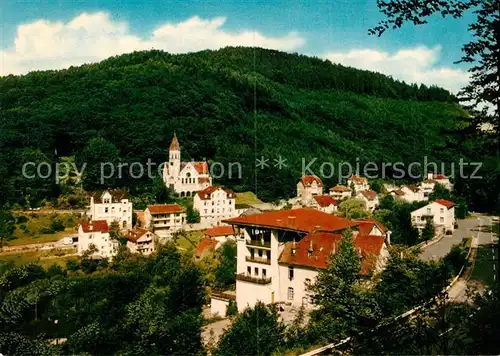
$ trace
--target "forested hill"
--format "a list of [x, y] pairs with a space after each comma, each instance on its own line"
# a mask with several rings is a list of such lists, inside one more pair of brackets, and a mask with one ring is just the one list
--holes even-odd
[[[24, 76], [9, 76], [0, 78], [0, 201], [23, 202], [25, 196], [58, 194], [55, 187], [21, 178], [22, 163], [31, 160], [56, 162], [64, 156], [75, 156], [77, 163], [96, 156], [119, 161], [146, 163], [148, 158], [158, 163], [167, 159], [170, 140], [175, 130], [180, 141], [184, 159], [206, 159], [227, 164], [238, 161], [243, 167], [242, 177], [220, 178], [216, 182], [240, 190], [252, 189], [266, 200], [293, 194], [302, 166], [302, 159], [332, 162], [349, 161], [401, 162], [422, 161], [425, 155], [430, 160], [451, 162], [469, 149], [454, 132], [465, 125], [467, 114], [455, 103], [452, 95], [440, 88], [404, 84], [378, 73], [363, 71], [304, 56], [256, 48], [226, 48], [221, 50], [179, 55], [173, 55], [159, 51], [136, 52], [107, 59], [99, 63], [55, 71], [34, 72]], [[259, 169], [254, 177], [255, 157], [267, 157], [271, 165], [280, 155], [287, 160], [285, 169]], [[143, 187], [147, 182], [126, 177], [110, 180], [104, 185]], [[99, 144], [89, 145], [89, 139], [103, 137]], [[86, 187], [96, 188], [89, 179]]]

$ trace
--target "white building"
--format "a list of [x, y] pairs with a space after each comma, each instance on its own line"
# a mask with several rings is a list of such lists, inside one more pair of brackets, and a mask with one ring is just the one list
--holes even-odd
[[352, 193], [350, 188], [340, 185], [336, 186], [329, 189], [329, 193], [333, 198], [337, 200], [341, 200], [346, 198], [350, 198]]
[[110, 238], [109, 231], [109, 226], [106, 220], [95, 220], [85, 223], [81, 223], [78, 228], [78, 235], [77, 254], [82, 255], [87, 251], [93, 249], [96, 251], [90, 255], [96, 257], [109, 258], [115, 255], [118, 251], [119, 242]]
[[427, 179], [433, 180], [437, 183], [438, 183], [442, 185], [447, 189], [451, 191], [453, 189], [453, 185], [448, 177], [442, 174], [435, 174], [429, 173]]
[[322, 180], [318, 177], [314, 175], [308, 175], [302, 177], [300, 181], [297, 184], [297, 196], [300, 200], [303, 205], [307, 205], [311, 203], [314, 196], [319, 195], [323, 195], [323, 184]]
[[337, 211], [337, 202], [332, 196], [328, 195], [324, 195], [320, 196], [314, 196], [313, 199], [313, 203], [311, 206], [321, 211], [326, 213], [331, 214]]
[[429, 197], [424, 194], [424, 190], [420, 187], [416, 186], [408, 186], [404, 185], [390, 192], [391, 195], [396, 198], [402, 199], [410, 203], [418, 201], [427, 201]]
[[212, 184], [212, 179], [209, 173], [208, 162], [181, 162], [181, 152], [178, 140], [175, 133], [169, 149], [169, 161], [165, 163], [163, 174], [163, 180], [168, 187], [182, 197], [187, 196], [192, 196], [197, 192], [204, 189]]
[[427, 197], [432, 194], [435, 188], [436, 183], [438, 183], [442, 185], [447, 189], [451, 191], [453, 188], [453, 184], [452, 184], [447, 176], [440, 174], [427, 173], [427, 179], [423, 181], [421, 185], [422, 191], [425, 197]]
[[200, 218], [200, 223], [204, 226], [215, 226], [219, 225], [222, 219], [226, 219], [238, 216], [239, 214], [235, 204], [235, 195], [233, 191], [228, 189], [222, 189], [221, 187], [211, 186], [196, 193], [193, 200], [193, 208], [199, 212]]
[[131, 253], [139, 253], [144, 255], [148, 255], [155, 252], [155, 243], [156, 237], [154, 233], [146, 229], [137, 227], [128, 231], [126, 236], [127, 240], [126, 246]]
[[121, 229], [132, 228], [132, 203], [126, 198], [126, 194], [122, 191], [116, 190], [106, 190], [103, 192], [94, 194], [90, 196], [90, 203], [87, 214], [90, 220], [106, 220], [110, 226], [113, 221], [118, 222]]
[[177, 204], [160, 204], [158, 205], [149, 205], [144, 212], [145, 227], [151, 230], [162, 239], [170, 239], [176, 231], [181, 230], [186, 222], [186, 214], [184, 209]]
[[379, 204], [379, 198], [376, 192], [371, 190], [360, 191], [356, 196], [356, 198], [365, 202], [366, 208], [368, 211], [373, 212], [375, 209]]
[[240, 311], [260, 300], [265, 303], [283, 303], [298, 307], [302, 305], [309, 306], [310, 302], [308, 285], [314, 282], [319, 270], [326, 268], [329, 255], [337, 251], [339, 242], [342, 238], [342, 232], [349, 228], [354, 228], [354, 243], [360, 254], [363, 275], [367, 275], [382, 269], [388, 256], [387, 248], [385, 244], [386, 234], [381, 231], [379, 235], [363, 235], [378, 229], [377, 224], [371, 221], [352, 221], [313, 209], [303, 208], [301, 209], [275, 211], [234, 218], [224, 222], [234, 225], [237, 239], [236, 303]]
[[411, 214], [412, 225], [421, 231], [423, 229], [428, 219], [432, 219], [437, 232], [453, 231], [455, 222], [454, 202], [442, 199], [437, 200], [425, 206], [414, 211]]
[[352, 189], [353, 187], [357, 195], [360, 192], [365, 191], [370, 189], [368, 182], [368, 180], [364, 177], [352, 175], [347, 181], [347, 186]]

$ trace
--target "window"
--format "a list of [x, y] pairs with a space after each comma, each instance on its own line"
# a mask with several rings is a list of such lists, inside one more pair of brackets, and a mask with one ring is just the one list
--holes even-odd
[[265, 279], [267, 273], [266, 269], [263, 269], [262, 271], [262, 275]]
[[293, 280], [294, 278], [294, 269], [293, 267], [289, 267], [288, 276], [289, 276], [289, 280]]
[[251, 268], [249, 265], [247, 268], [247, 274], [250, 275], [251, 275]]
[[431, 214], [431, 208], [427, 208], [427, 214]]
[[105, 208], [105, 213], [108, 213], [108, 207]]
[[440, 212], [443, 213], [444, 213], [444, 208], [440, 208]]
[[259, 270], [256, 266], [254, 269], [254, 275], [258, 276], [259, 272]]
[[294, 298], [294, 289], [291, 287], [289, 287], [288, 290], [288, 300], [293, 300]]
[[306, 278], [304, 282], [305, 285], [307, 286], [311, 285], [311, 279], [307, 278]]
[[440, 217], [440, 222], [443, 223], [444, 221], [444, 217]]
[[258, 251], [258, 255], [261, 259], [263, 254], [263, 253], [261, 249], [259, 249]]

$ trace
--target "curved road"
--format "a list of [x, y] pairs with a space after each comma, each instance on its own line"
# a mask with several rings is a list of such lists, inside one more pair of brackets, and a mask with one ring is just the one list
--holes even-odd
[[[473, 236], [473, 247], [477, 247], [477, 241], [479, 236], [485, 235], [486, 234], [479, 231], [481, 225], [487, 225], [492, 224], [488, 217], [473, 216], [470, 218], [457, 221], [458, 228], [454, 230], [453, 235], [446, 235], [437, 242], [428, 246], [422, 246], [420, 257], [424, 260], [436, 260], [445, 256], [449, 252], [453, 245], [460, 243], [464, 237]], [[490, 243], [491, 241], [486, 242]]]
[[[427, 247], [422, 247], [421, 252], [421, 258], [425, 260], [434, 260], [444, 257], [449, 251], [453, 245], [459, 243], [463, 237], [473, 236], [472, 248], [477, 248], [483, 245], [491, 245], [495, 242], [495, 237], [492, 228], [493, 222], [492, 217], [484, 216], [474, 216], [471, 218], [458, 221], [459, 226], [451, 236], [444, 236], [441, 240], [434, 244]], [[467, 294], [468, 286], [477, 292], [483, 293], [484, 287], [481, 283], [467, 280], [469, 278], [459, 278], [448, 292], [448, 296], [451, 301], [458, 302], [464, 302], [468, 299]], [[498, 256], [495, 256], [496, 250], [492, 245], [491, 253], [491, 267], [493, 270], [494, 278], [496, 273], [495, 269], [498, 268], [496, 261]]]

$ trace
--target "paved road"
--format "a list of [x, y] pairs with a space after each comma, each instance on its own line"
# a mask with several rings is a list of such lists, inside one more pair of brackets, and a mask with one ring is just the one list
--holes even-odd
[[[476, 248], [485, 245], [490, 245], [495, 242], [496, 239], [492, 230], [492, 218], [487, 216], [479, 216], [477, 219], [479, 225], [472, 229], [473, 237], [473, 241], [472, 246]], [[482, 283], [464, 278], [460, 278], [449, 291], [449, 299], [456, 302], [465, 302], [467, 299], [467, 290], [469, 290], [481, 293], [484, 291], [484, 286]], [[494, 246], [491, 247], [491, 267], [494, 271], [497, 267], [496, 264], [496, 252]]]
[[[453, 235], [446, 235], [438, 242], [428, 246], [423, 246], [421, 249], [421, 255], [420, 255], [423, 260], [436, 260], [444, 257], [449, 252], [453, 245], [460, 243], [464, 237], [468, 237], [471, 236], [475, 237], [478, 233], [479, 226], [479, 222], [478, 217], [473, 217], [471, 218], [457, 221], [458, 225], [458, 228], [454, 230]], [[485, 217], [481, 217], [481, 219], [485, 220]]]

